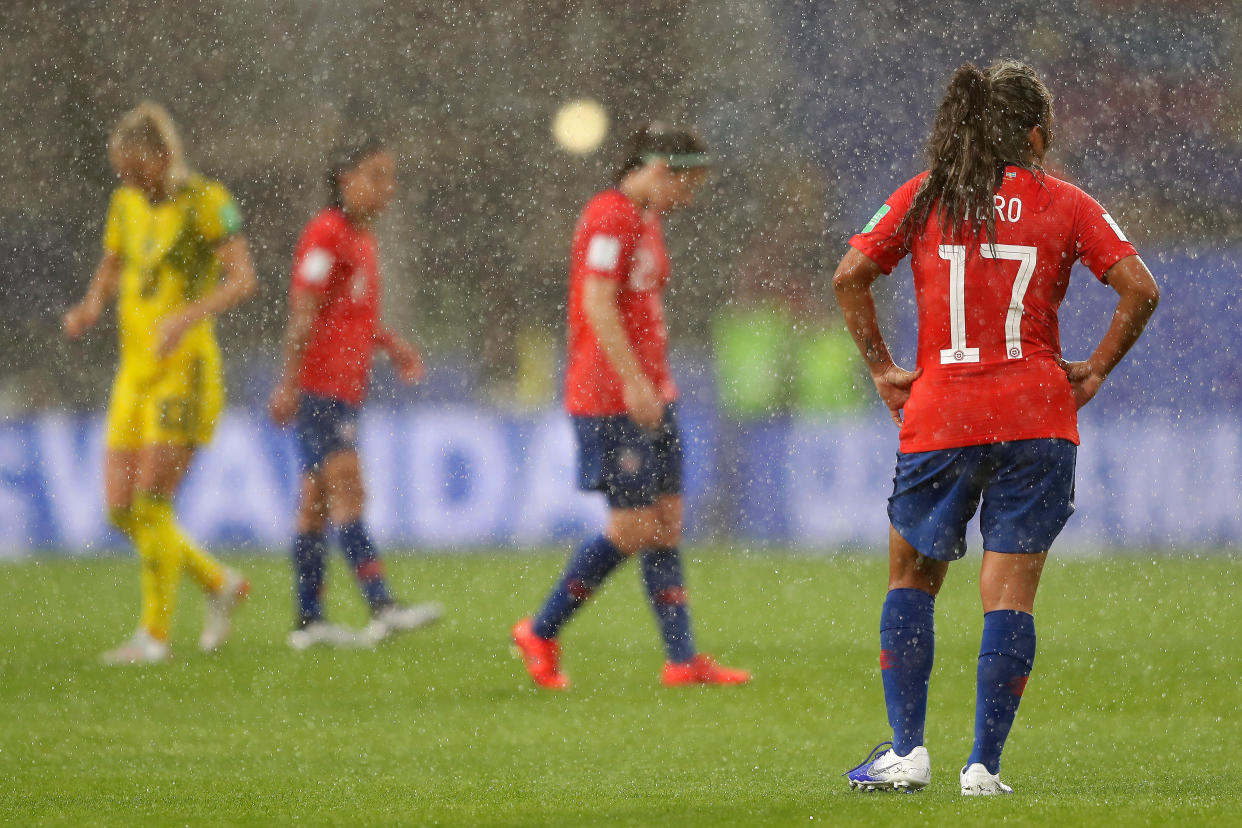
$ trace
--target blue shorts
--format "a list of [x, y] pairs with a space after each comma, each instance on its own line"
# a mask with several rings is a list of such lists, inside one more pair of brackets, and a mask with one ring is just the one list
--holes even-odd
[[959, 560], [966, 552], [966, 527], [981, 502], [980, 525], [985, 550], [1003, 553], [1039, 553], [1047, 551], [1073, 512], [1076, 446], [1068, 440], [1051, 438], [1016, 441], [914, 453], [898, 453], [893, 492], [887, 509], [893, 528], [923, 556], [943, 561]]
[[674, 405], [666, 406], [663, 422], [658, 430], [648, 431], [639, 427], [626, 415], [591, 417], [576, 416], [572, 418], [577, 433], [579, 448], [579, 489], [604, 492], [609, 507], [616, 509], [648, 508], [665, 495], [680, 494], [682, 489], [683, 450]]
[[305, 474], [319, 472], [326, 457], [342, 451], [354, 452], [357, 448], [357, 426], [360, 408], [334, 398], [302, 393], [295, 421], [295, 431], [301, 471]]

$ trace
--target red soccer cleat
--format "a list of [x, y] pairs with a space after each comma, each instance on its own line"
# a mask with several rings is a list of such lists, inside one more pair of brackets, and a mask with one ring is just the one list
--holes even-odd
[[718, 685], [737, 685], [749, 683], [751, 676], [749, 671], [721, 666], [708, 656], [703, 654], [699, 654], [687, 662], [680, 663], [668, 662], [663, 666], [662, 683], [669, 687], [695, 684]]
[[571, 683], [559, 667], [560, 647], [556, 641], [542, 638], [533, 632], [531, 618], [527, 617], [518, 622], [512, 630], [512, 638], [523, 660], [528, 673], [537, 686], [547, 689], [559, 690], [568, 688]]

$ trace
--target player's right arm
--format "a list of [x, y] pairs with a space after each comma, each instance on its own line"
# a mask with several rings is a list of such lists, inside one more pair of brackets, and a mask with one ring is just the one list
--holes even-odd
[[604, 354], [622, 382], [624, 399], [629, 417], [640, 427], [654, 430], [660, 426], [664, 415], [664, 404], [651, 381], [643, 370], [624, 330], [618, 301], [621, 285], [620, 280], [596, 275], [589, 275], [584, 283], [583, 306], [587, 320]]
[[93, 326], [98, 320], [103, 311], [117, 294], [122, 266], [122, 260], [119, 254], [106, 249], [94, 273], [84, 298], [65, 313], [62, 319], [63, 332], [71, 339], [78, 338]]
[[278, 425], [288, 425], [296, 413], [298, 402], [297, 380], [311, 331], [324, 301], [324, 295], [316, 293], [298, 292], [292, 297], [290, 315], [283, 341], [283, 355], [281, 376], [269, 400], [269, 414]]
[[578, 231], [585, 236], [586, 245], [582, 262], [582, 308], [584, 317], [600, 349], [622, 384], [622, 394], [627, 414], [639, 427], [657, 429], [664, 417], [664, 403], [654, 384], [646, 374], [626, 332], [621, 313], [620, 295], [628, 275], [636, 245], [642, 231], [642, 217], [635, 208], [615, 205], [605, 208], [596, 201], [585, 213]]
[[133, 191], [121, 186], [112, 192], [105, 220], [102, 243], [103, 255], [94, 273], [86, 294], [82, 300], [71, 308], [62, 318], [63, 331], [70, 338], [78, 338], [95, 324], [102, 313], [118, 292], [123, 264], [122, 252], [127, 223], [128, 204], [132, 203]]
[[269, 414], [278, 425], [288, 425], [292, 420], [298, 407], [298, 379], [312, 331], [326, 301], [334, 267], [336, 246], [330, 228], [322, 222], [313, 222], [304, 232], [294, 257], [290, 314], [283, 341], [281, 375], [268, 401]]

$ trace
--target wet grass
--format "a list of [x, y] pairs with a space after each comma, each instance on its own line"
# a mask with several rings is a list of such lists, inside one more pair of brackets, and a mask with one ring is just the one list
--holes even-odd
[[[1006, 754], [1003, 776], [1018, 790], [1013, 798], [964, 802], [957, 792], [956, 771], [970, 750], [974, 663], [981, 620], [975, 592], [977, 560], [955, 566], [939, 603], [937, 651], [927, 741], [933, 760], [933, 784], [914, 797], [849, 793], [839, 775], [887, 735], [877, 667], [877, 621], [886, 568], [878, 558], [753, 555], [696, 548], [688, 571], [698, 636], [703, 649], [756, 672], [754, 684], [745, 688], [665, 690], [656, 684], [662, 656], [634, 571], [624, 571], [563, 636], [573, 690], [553, 695], [533, 690], [506, 643], [510, 623], [536, 606], [562, 562], [559, 554], [393, 557], [389, 570], [409, 598], [437, 598], [450, 607], [446, 622], [371, 652], [293, 653], [282, 643], [290, 618], [288, 572], [279, 557], [234, 557], [255, 581], [256, 594], [226, 652], [206, 657], [194, 649], [202, 600], [184, 583], [171, 666], [137, 669], [103, 668], [96, 656], [130, 631], [136, 603], [136, 565], [127, 559], [28, 561], [0, 566], [0, 820], [13, 824], [481, 825], [1104, 824], [1237, 824], [1242, 818], [1242, 760], [1236, 748], [1242, 644], [1238, 557], [1057, 560], [1046, 573], [1039, 606], [1040, 655]], [[363, 611], [339, 567], [333, 573], [333, 615], [360, 624]]]

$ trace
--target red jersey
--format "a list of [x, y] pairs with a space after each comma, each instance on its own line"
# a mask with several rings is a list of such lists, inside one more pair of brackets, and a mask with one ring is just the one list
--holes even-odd
[[918, 316], [918, 365], [924, 372], [912, 387], [900, 434], [901, 452], [916, 452], [1032, 438], [1064, 438], [1078, 444], [1077, 413], [1069, 382], [1056, 360], [1061, 354], [1058, 313], [1074, 262], [1079, 259], [1100, 279], [1117, 261], [1137, 253], [1108, 213], [1077, 186], [1010, 165], [995, 196], [996, 245], [987, 244], [985, 229], [956, 243], [946, 243], [935, 214], [907, 251], [895, 233], [926, 173], [916, 176], [893, 194], [863, 231], [849, 242], [888, 273], [910, 252]]
[[311, 330], [298, 378], [300, 388], [305, 392], [335, 398], [353, 405], [360, 405], [366, 397], [379, 315], [380, 285], [375, 238], [369, 230], [350, 224], [341, 208], [331, 207], [321, 211], [308, 222], [297, 244], [292, 269], [292, 295], [314, 293], [324, 298]]
[[658, 213], [644, 214], [631, 200], [615, 188], [598, 193], [586, 205], [577, 224], [571, 247], [568, 313], [568, 364], [565, 389], [566, 407], [570, 414], [581, 416], [602, 416], [626, 413], [621, 379], [600, 347], [583, 307], [584, 289], [588, 279], [601, 278], [619, 281], [618, 303], [623, 329], [640, 365], [665, 402], [672, 402], [678, 396], [667, 361], [668, 336], [662, 296], [670, 275], [670, 264]]

